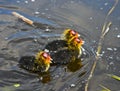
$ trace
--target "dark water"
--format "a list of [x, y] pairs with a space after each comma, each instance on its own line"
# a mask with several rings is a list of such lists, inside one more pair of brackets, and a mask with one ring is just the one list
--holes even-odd
[[[92, 1], [86, 0], [30, 0], [0, 0], [0, 91], [84, 91], [84, 85], [89, 74], [93, 63], [95, 59], [95, 54], [98, 42], [101, 34], [101, 30], [105, 19], [105, 17], [115, 1], [113, 0], [90, 0]], [[66, 66], [57, 66], [51, 67], [50, 72], [46, 74], [34, 74], [27, 71], [23, 69], [19, 68], [18, 63], [19, 58], [24, 55], [33, 55], [37, 53], [41, 49], [50, 41], [60, 38], [60, 34], [61, 34], [65, 28], [70, 28], [74, 29], [80, 33], [82, 38], [86, 41], [84, 47], [87, 54], [88, 55], [83, 61], [84, 66], [80, 69], [74, 72], [66, 71]], [[109, 17], [107, 21], [112, 21], [112, 25], [109, 32], [105, 37], [101, 54], [93, 77], [90, 83], [89, 87], [89, 91], [101, 91], [102, 88], [99, 85], [101, 84], [108, 88], [112, 91], [120, 91], [120, 85], [119, 87], [120, 82], [109, 77], [105, 74], [114, 74], [120, 76], [120, 56], [119, 58], [120, 52], [120, 11], [119, 13], [120, 7], [120, 1], [113, 12]], [[41, 24], [47, 24], [47, 26], [42, 25], [39, 27], [31, 26], [25, 23], [17, 18], [10, 13], [14, 11], [17, 12]], [[21, 86], [15, 87], [14, 85], [18, 84]], [[47, 27], [52, 26], [52, 28]]]

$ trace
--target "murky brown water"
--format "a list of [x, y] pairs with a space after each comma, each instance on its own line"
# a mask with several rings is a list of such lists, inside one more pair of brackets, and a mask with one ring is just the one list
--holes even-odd
[[[0, 3], [0, 91], [84, 91], [84, 85], [89, 74], [93, 63], [95, 59], [94, 55], [95, 55], [96, 50], [101, 31], [104, 21], [105, 17], [107, 13], [114, 3], [114, 0], [109, 1], [107, 0], [92, 0], [91, 2], [87, 0], [76, 0], [72, 1], [64, 0], [56, 1], [58, 0], [25, 0], [1, 0]], [[19, 58], [24, 55], [33, 55], [45, 46], [49, 42], [56, 39], [59, 39], [61, 34], [65, 28], [70, 28], [74, 29], [80, 33], [85, 42], [84, 48], [88, 54], [88, 57], [84, 59], [83, 64], [86, 64], [81, 68], [74, 72], [66, 71], [66, 66], [54, 66], [50, 68], [50, 72], [46, 74], [37, 74], [31, 73], [23, 69], [19, 68], [18, 63]], [[119, 58], [120, 52], [120, 16], [119, 9], [120, 1], [113, 13], [109, 17], [109, 21], [112, 21], [112, 25], [109, 32], [105, 37], [102, 51], [101, 56], [97, 64], [97, 67], [94, 74], [89, 86], [89, 91], [101, 91], [102, 88], [99, 85], [101, 84], [107, 87], [113, 91], [120, 91], [119, 81], [112, 79], [105, 74], [114, 74], [120, 76], [120, 70], [119, 66], [120, 56]], [[10, 13], [14, 11], [18, 12], [21, 14], [35, 21], [43, 24], [47, 24], [55, 28], [49, 29], [46, 27], [41, 26], [39, 27], [34, 27], [27, 24], [22, 21], [18, 19]], [[15, 87], [14, 85], [18, 84], [21, 86]]]

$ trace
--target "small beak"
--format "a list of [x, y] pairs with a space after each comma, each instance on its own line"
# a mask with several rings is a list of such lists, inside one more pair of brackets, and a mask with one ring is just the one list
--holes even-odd
[[50, 56], [50, 63], [52, 63], [52, 59], [53, 60]]
[[84, 44], [86, 42], [82, 40], [82, 44]]
[[52, 63], [52, 61], [49, 62]]
[[80, 34], [78, 34], [78, 37], [80, 37]]

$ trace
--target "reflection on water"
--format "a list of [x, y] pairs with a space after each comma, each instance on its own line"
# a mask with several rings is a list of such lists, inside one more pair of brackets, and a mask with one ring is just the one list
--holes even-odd
[[[87, 0], [76, 0], [72, 1], [64, 0], [56, 1], [58, 0], [31, 0], [27, 1], [23, 0], [7, 0], [3, 1], [0, 1], [0, 44], [1, 42], [0, 49], [0, 79], [1, 77], [0, 84], [0, 91], [58, 91], [83, 91], [84, 85], [87, 77], [88, 77], [92, 64], [94, 60], [94, 55], [98, 42], [102, 26], [106, 15], [110, 8], [114, 4], [114, 0], [109, 1], [107, 0], [93, 0], [90, 2]], [[85, 41], [84, 49], [87, 54], [80, 62], [76, 62], [68, 64], [69, 65], [55, 66], [51, 67], [50, 72], [42, 74], [37, 74], [31, 73], [23, 69], [19, 68], [18, 64], [18, 60], [20, 56], [30, 54], [35, 54], [41, 49], [49, 42], [56, 39], [59, 39], [61, 34], [65, 28], [72, 28], [81, 34], [81, 36]], [[109, 88], [113, 91], [119, 91], [119, 82], [110, 78], [106, 76], [107, 73], [119, 75], [120, 70], [119, 67], [119, 59], [120, 49], [119, 36], [120, 34], [119, 29], [120, 15], [118, 12], [120, 7], [118, 5], [114, 12], [109, 18], [113, 23], [110, 29], [110, 31], [106, 36], [104, 42], [103, 48], [100, 59], [97, 65], [96, 71], [92, 80], [92, 84], [90, 86], [90, 91], [102, 90], [100, 86], [99, 88], [99, 84], [102, 84]], [[11, 15], [11, 11], [16, 11], [37, 22], [41, 24], [48, 24], [44, 28], [31, 26], [19, 20], [15, 17]], [[16, 88], [13, 84], [20, 83], [20, 86]], [[49, 25], [55, 27], [48, 30]]]

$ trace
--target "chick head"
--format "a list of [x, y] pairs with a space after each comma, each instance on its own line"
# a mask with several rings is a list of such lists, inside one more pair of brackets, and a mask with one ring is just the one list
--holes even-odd
[[79, 33], [74, 30], [70, 29], [66, 29], [63, 33], [63, 36], [61, 37], [65, 38], [63, 39], [69, 42], [69, 40], [73, 39], [73, 38], [81, 36], [78, 34]]
[[68, 49], [73, 50], [80, 50], [82, 46], [84, 43], [84, 41], [80, 38], [76, 38], [76, 37], [72, 39], [68, 44]]
[[48, 70], [50, 66], [50, 63], [53, 63], [51, 61], [52, 59], [49, 54], [43, 51], [40, 51], [38, 54], [37, 52], [36, 59], [35, 61], [39, 68], [41, 68], [45, 70], [45, 71], [49, 71]]

